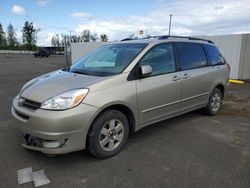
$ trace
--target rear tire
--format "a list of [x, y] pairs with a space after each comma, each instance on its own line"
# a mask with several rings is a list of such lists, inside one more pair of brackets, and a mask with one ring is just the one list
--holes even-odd
[[206, 114], [213, 116], [211, 115], [215, 115], [220, 111], [222, 104], [222, 93], [220, 89], [216, 88], [215, 88], [211, 94], [209, 98], [209, 101], [206, 107], [205, 106], [205, 110]]
[[114, 156], [120, 152], [124, 146], [127, 140], [129, 133], [129, 124], [127, 119], [125, 115], [121, 112], [117, 110], [110, 109], [105, 111], [100, 115], [97, 118], [93, 123], [89, 131], [87, 141], [87, 149], [91, 154], [97, 158], [102, 159]]

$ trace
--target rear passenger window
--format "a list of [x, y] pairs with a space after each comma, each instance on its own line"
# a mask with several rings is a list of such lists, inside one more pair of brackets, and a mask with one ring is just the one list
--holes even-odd
[[207, 65], [207, 60], [206, 55], [201, 45], [200, 44], [188, 43], [176, 43], [178, 54], [179, 59], [182, 70], [186, 70], [199, 68], [204, 67]]
[[143, 65], [150, 65], [152, 68], [152, 72], [151, 76], [167, 73], [173, 72], [176, 70], [175, 63], [174, 55], [173, 50], [173, 45], [171, 44], [165, 44], [155, 47], [148, 52], [141, 61], [140, 64]]
[[205, 45], [205, 48], [207, 52], [212, 65], [217, 65], [224, 64], [225, 62], [223, 57], [221, 53], [217, 47], [215, 46], [209, 45]]

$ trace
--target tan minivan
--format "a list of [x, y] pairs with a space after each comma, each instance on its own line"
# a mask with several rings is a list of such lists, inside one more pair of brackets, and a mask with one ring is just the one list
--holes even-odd
[[219, 49], [210, 41], [202, 39], [186, 37], [162, 36], [152, 39], [130, 40], [105, 45], [93, 51], [68, 68], [56, 71], [37, 77], [25, 84], [18, 95], [13, 101], [12, 113], [23, 134], [24, 140], [23, 147], [49, 154], [61, 154], [79, 150], [86, 149], [97, 158], [106, 158], [117, 154], [124, 146], [130, 133], [138, 130], [147, 125], [194, 110], [202, 108], [210, 115], [216, 115], [220, 109], [229, 78], [230, 67], [226, 62]]

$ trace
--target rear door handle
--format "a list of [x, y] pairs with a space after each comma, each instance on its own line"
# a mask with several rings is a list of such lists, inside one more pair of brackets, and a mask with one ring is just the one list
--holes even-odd
[[172, 81], [176, 81], [180, 80], [180, 77], [176, 75], [174, 77], [173, 75]]
[[186, 72], [183, 76], [183, 79], [189, 78], [191, 76], [187, 73]]

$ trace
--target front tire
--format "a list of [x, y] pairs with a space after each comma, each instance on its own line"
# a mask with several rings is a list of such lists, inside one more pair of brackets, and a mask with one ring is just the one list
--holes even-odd
[[110, 109], [110, 110], [105, 111], [99, 116], [97, 118], [93, 123], [90, 129], [88, 134], [87, 143], [88, 143], [87, 148], [90, 153], [97, 158], [102, 159], [114, 156], [120, 152], [124, 146], [127, 140], [129, 133], [129, 124], [127, 119], [125, 115], [121, 112], [117, 110]]
[[215, 88], [211, 94], [209, 98], [209, 101], [205, 109], [206, 113], [209, 115], [215, 115], [220, 111], [222, 104], [222, 93], [220, 89], [216, 88]]

